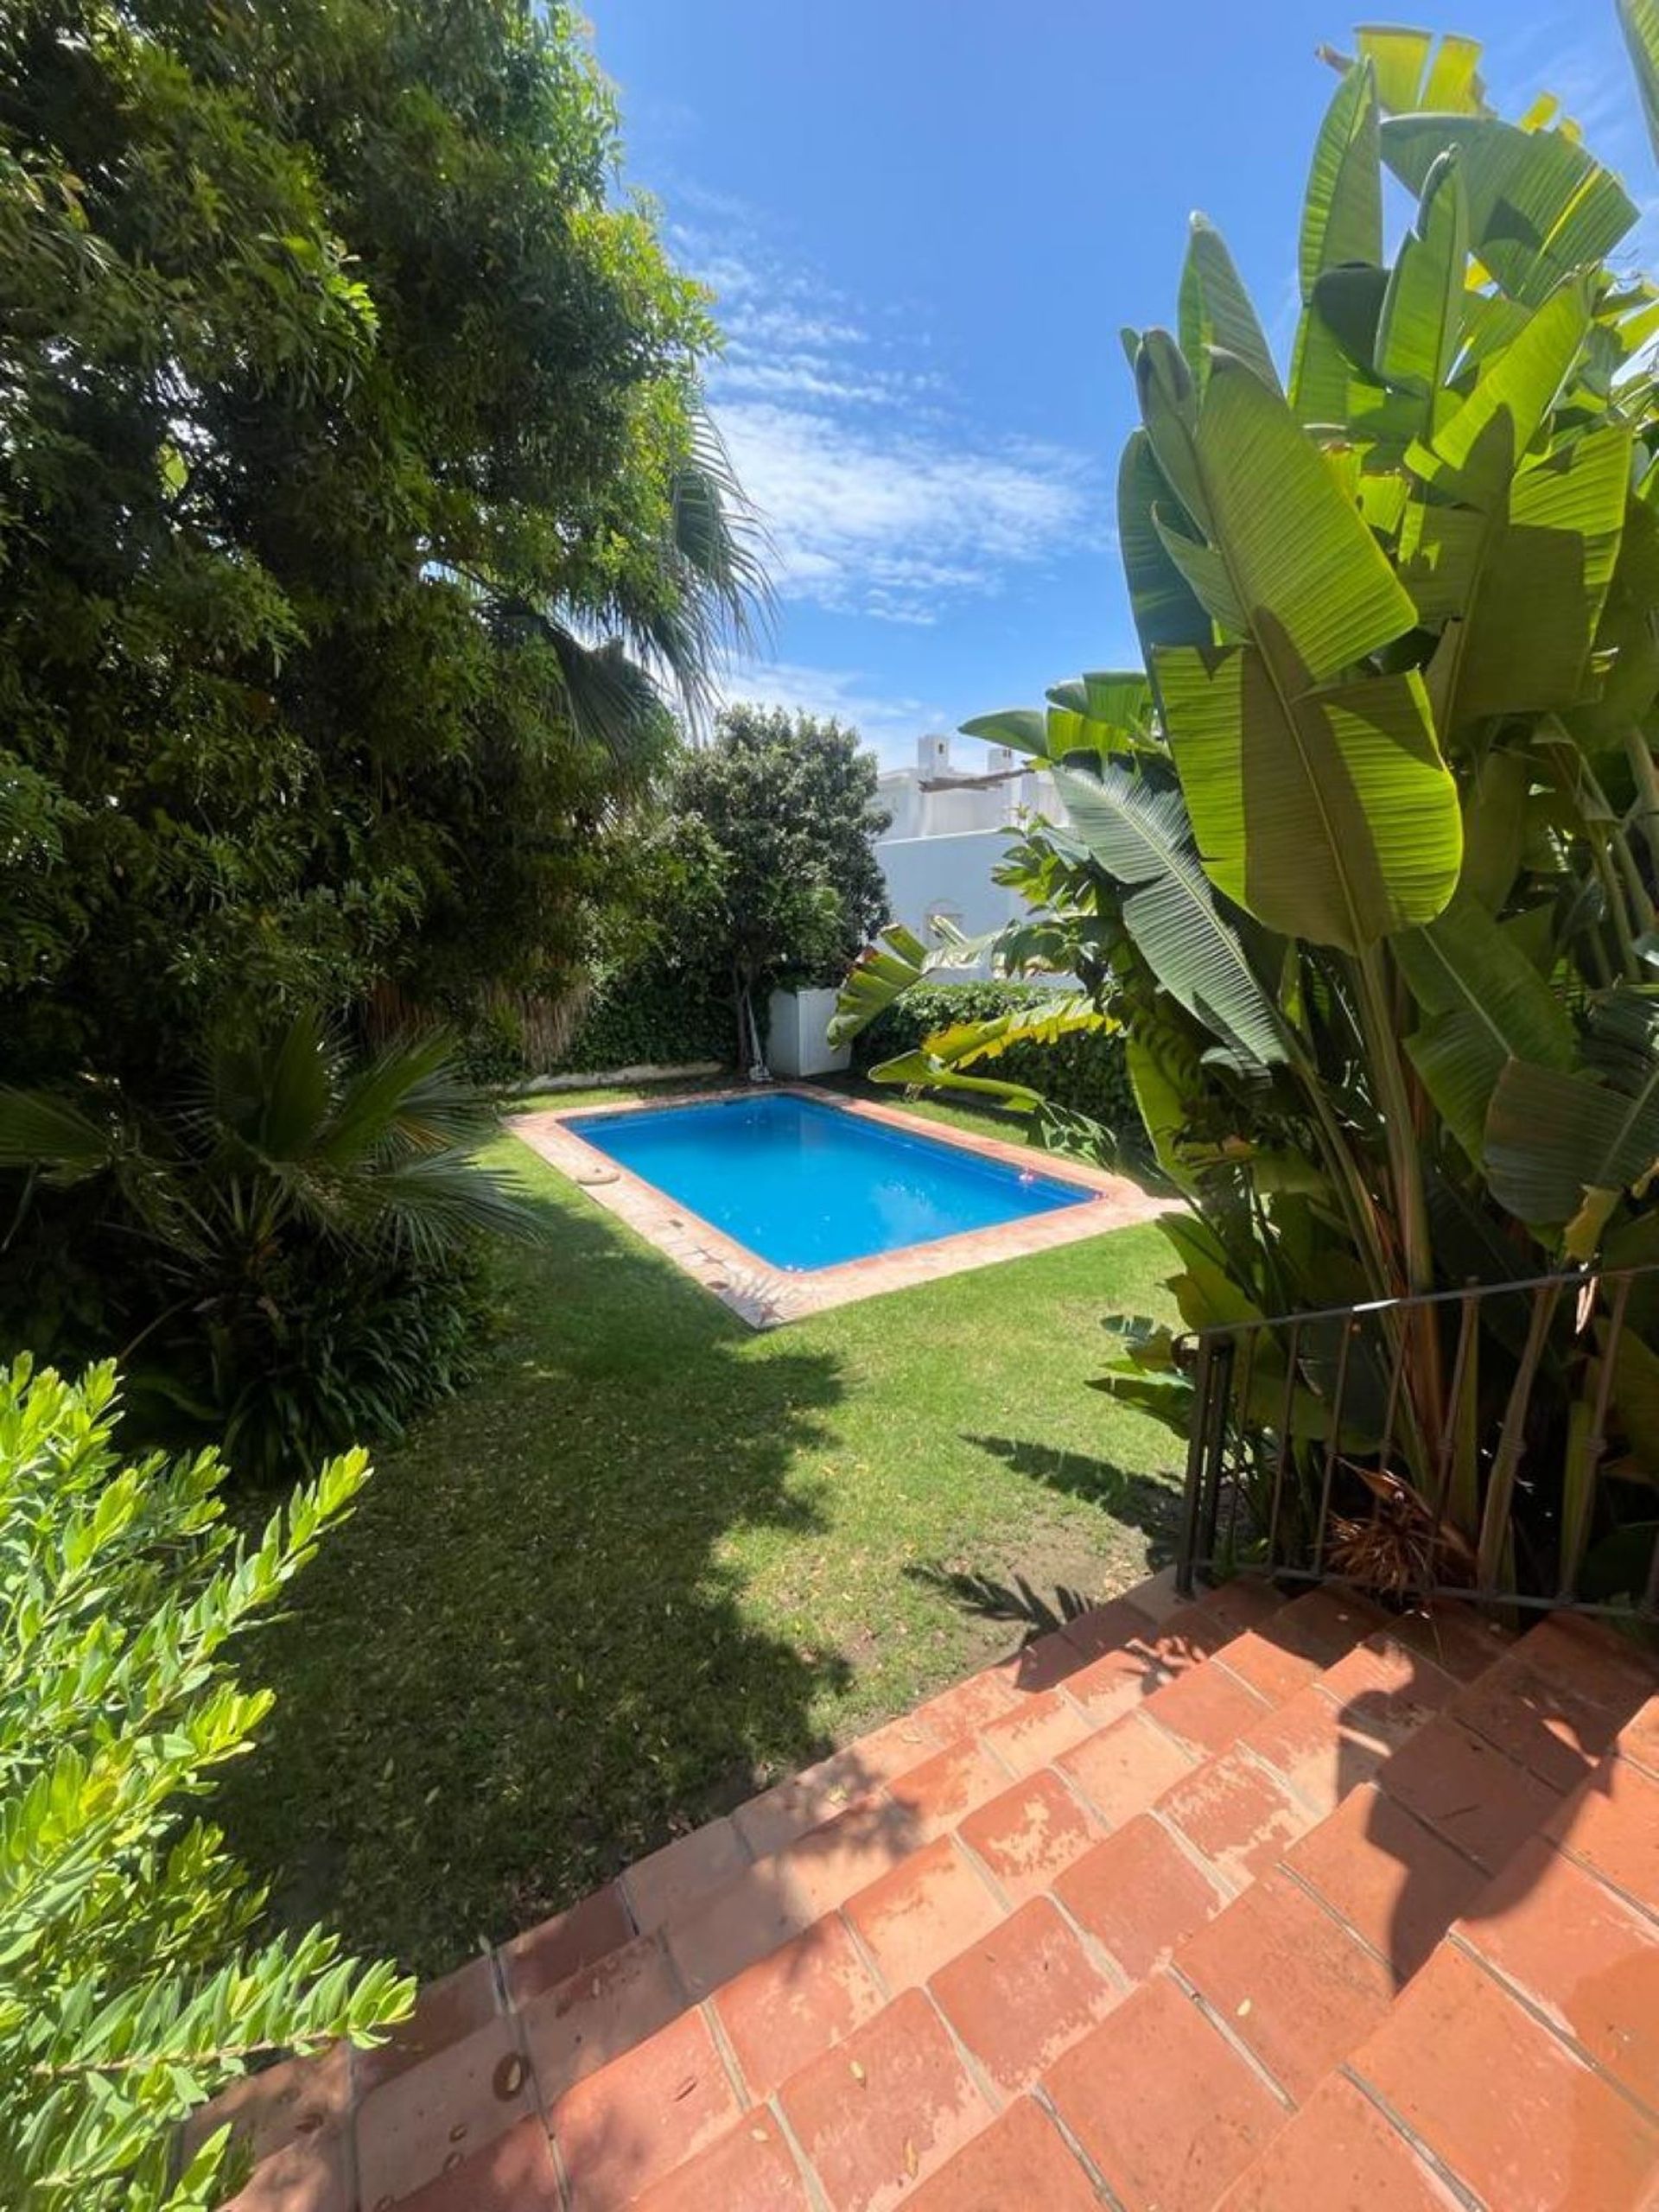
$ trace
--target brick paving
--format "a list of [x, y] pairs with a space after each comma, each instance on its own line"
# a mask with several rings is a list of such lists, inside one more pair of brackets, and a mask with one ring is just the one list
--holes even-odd
[[1160, 1577], [641, 1862], [615, 1884], [423, 1993], [416, 2017], [382, 2049], [286, 2064], [237, 2086], [189, 2134], [226, 2118], [256, 2164], [233, 2212], [1637, 2212], [1659, 2206], [1659, 1666], [1592, 1624], [1555, 1618], [1517, 1642], [1459, 1608], [1396, 1622], [1330, 1591], [1293, 1599], [1239, 1582], [1182, 1607]]

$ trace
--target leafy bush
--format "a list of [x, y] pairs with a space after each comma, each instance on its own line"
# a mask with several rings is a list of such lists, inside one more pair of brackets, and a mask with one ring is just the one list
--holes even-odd
[[671, 787], [675, 816], [658, 942], [661, 957], [695, 996], [723, 995], [728, 1014], [727, 1054], [744, 1064], [752, 1058], [766, 995], [774, 984], [832, 981], [887, 910], [887, 890], [873, 848], [891, 818], [877, 806], [878, 763], [853, 731], [835, 720], [738, 704], [721, 714], [712, 741], [686, 754]]
[[652, 960], [601, 980], [581, 1024], [556, 1071], [590, 1071], [642, 1064], [674, 1065], [708, 1059], [729, 1061], [733, 1049], [731, 1004], [706, 975], [682, 976]]
[[[464, 1377], [480, 1308], [475, 1263], [486, 1232], [529, 1233], [534, 1221], [510, 1185], [477, 1165], [473, 1150], [497, 1126], [493, 1109], [453, 1071], [448, 1040], [437, 1032], [397, 1042], [359, 1066], [309, 1014], [264, 1039], [220, 1046], [195, 1079], [181, 1084], [164, 1112], [138, 1109], [117, 1090], [82, 1096], [0, 1090], [0, 1166], [33, 1177], [0, 1263], [0, 1319], [67, 1357], [113, 1341], [130, 1346], [134, 1409], [143, 1433], [171, 1440], [219, 1440], [237, 1468], [268, 1476], [316, 1459], [359, 1434], [394, 1434], [412, 1411]], [[101, 1261], [75, 1276], [75, 1297], [43, 1312], [37, 1262], [60, 1239]]]
[[[1081, 1115], [1120, 1135], [1137, 1133], [1140, 1120], [1120, 1036], [1097, 1031], [1062, 1036], [1050, 1042], [1014, 1045], [996, 1058], [995, 1072], [1008, 1082], [1036, 1089], [1055, 1107]], [[1012, 1008], [1053, 1004], [1057, 995], [1050, 986], [993, 981], [933, 985], [909, 990], [856, 1036], [854, 1065], [861, 1071], [920, 1047], [928, 1038], [961, 1023], [992, 1022]]]
[[360, 1452], [334, 1460], [250, 1542], [226, 1523], [217, 1456], [121, 1465], [110, 1443], [117, 1391], [113, 1368], [95, 1368], [77, 1386], [20, 1360], [0, 1378], [0, 1639], [7, 1656], [0, 1719], [0, 2202], [33, 2212], [192, 2212], [218, 2201], [225, 2133], [210, 2136], [175, 2184], [168, 2178], [175, 2125], [253, 2063], [280, 2050], [310, 2050], [342, 2035], [362, 2040], [409, 2011], [413, 1988], [385, 1963], [361, 1969], [323, 1930], [263, 1942], [254, 1933], [264, 1897], [226, 1854], [219, 1831], [188, 1808], [210, 1787], [215, 1769], [248, 1749], [270, 1696], [240, 1689], [227, 1662], [227, 1640], [275, 1600], [348, 1510], [368, 1471]]

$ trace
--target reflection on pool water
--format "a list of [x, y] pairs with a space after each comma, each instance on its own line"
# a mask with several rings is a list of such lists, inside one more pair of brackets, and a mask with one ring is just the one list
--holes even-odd
[[895, 1129], [828, 1105], [786, 1093], [762, 1092], [755, 1096], [643, 1110], [575, 1115], [566, 1125], [583, 1140], [777, 1268], [808, 1271], [1094, 1201], [1096, 1192], [1083, 1185], [972, 1154], [950, 1143]]

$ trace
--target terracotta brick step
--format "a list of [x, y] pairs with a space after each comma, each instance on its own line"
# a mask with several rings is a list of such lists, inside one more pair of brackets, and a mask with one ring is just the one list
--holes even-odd
[[[1234, 1904], [1327, 1815], [1487, 1669], [1504, 1642], [1467, 1616], [1387, 1626], [1371, 1609], [1322, 1592], [1284, 1605], [1274, 1593], [1238, 1585], [1179, 1610], [1157, 1590], [1103, 1609], [645, 1863], [607, 1891], [425, 1993], [416, 2022], [384, 2051], [358, 2055], [354, 2101], [325, 2115], [309, 2145], [341, 2169], [314, 2212], [409, 2202], [421, 2212], [561, 2203], [542, 2121], [546, 2118], [578, 2183], [571, 2204], [679, 2203], [794, 2203], [791, 2105], [813, 2112], [812, 2082], [841, 2089], [906, 2024], [958, 2120], [897, 2146], [906, 2190], [958, 2147], [988, 2176], [1013, 2142], [1058, 2143], [1051, 2117], [1014, 2122], [1023, 2096], [1077, 2038], [1110, 2029], [1128, 1992], [1237, 1910]], [[1490, 1699], [1456, 1735], [1530, 1780], [1491, 1740], [1515, 1715]], [[293, 2138], [249, 2116], [272, 2182]], [[860, 2086], [857, 2141], [883, 2142], [881, 2109]], [[1249, 1916], [1217, 1951], [1249, 1950]], [[1421, 1946], [1433, 1903], [1405, 1916]], [[1033, 2017], [1020, 1992], [1036, 1989], [1049, 2010]], [[284, 2201], [249, 2192], [248, 2212]], [[1535, 1745], [1534, 1766], [1560, 1757]]]
[[[1084, 1720], [1113, 1716], [1060, 1753], [1060, 1763], [1011, 1784], [977, 1765], [1007, 1715], [985, 1722], [976, 1746], [932, 1757], [889, 1790], [936, 1815], [944, 1796], [957, 1824], [884, 1865], [889, 1840], [868, 1808], [852, 1808], [784, 1847], [669, 1931], [663, 1950], [687, 1983], [701, 1970], [703, 2018], [747, 2117], [720, 2104], [706, 2116], [709, 2130], [760, 2131], [766, 2143], [720, 2149], [721, 2160], [762, 2164], [768, 2188], [779, 2113], [799, 2138], [791, 2105], [886, 2065], [895, 2003], [927, 1984], [931, 1999], [909, 2030], [962, 2052], [994, 2097], [1013, 2094], [1118, 2001], [1147, 1962], [1121, 1963], [1090, 1927], [1090, 1873], [1116, 1892], [1116, 1874], [1088, 1863], [1141, 1818], [1203, 1891], [1202, 1917], [1217, 1911], [1250, 1869], [1233, 1860], [1265, 1793], [1272, 1835], [1300, 1834], [1319, 1811], [1255, 1761], [1238, 1761], [1256, 1794], [1233, 1787], [1225, 1762], [1237, 1732], [1273, 1719], [1274, 1695], [1295, 1702], [1380, 1618], [1370, 1609], [1319, 1595], [1280, 1609], [1232, 1592], [1118, 1646], [1093, 1627], [1096, 1652], [1058, 1693]], [[645, 2126], [663, 2045], [677, 2046], [682, 2031], [634, 2048], [669, 2002], [639, 1942], [631, 1948], [628, 2004], [643, 1986], [645, 2004], [618, 2012], [602, 1976], [575, 1988], [573, 2012], [594, 2024], [603, 2072], [559, 2088], [570, 2043], [547, 2056], [533, 1999], [524, 2015], [550, 2127], [582, 2206], [627, 2202], [631, 2189], [657, 2186], [669, 2160], [715, 2154], [701, 2133], [664, 2136]], [[1433, 1675], [1440, 1699], [1456, 1687], [1440, 1669], [1394, 1647], [1394, 1663], [1369, 1656], [1353, 1688], [1359, 1698], [1399, 1697], [1398, 1675]], [[1211, 1795], [1194, 1792], [1190, 1817], [1219, 1859], [1183, 1838], [1180, 1783], [1206, 1777], [1223, 1769], [1222, 1819]], [[619, 2166], [595, 2150], [591, 2112], [601, 2106], [636, 2147]], [[917, 2178], [950, 2152], [950, 2130], [906, 2139]], [[969, 1809], [937, 1784], [971, 1771], [998, 1793]], [[1025, 1714], [1019, 1737], [1052, 1749], [1058, 1706]], [[960, 2105], [978, 2132], [995, 2108], [979, 2088]], [[1017, 1999], [1022, 1986], [1041, 1999], [1045, 2018], [1026, 2018]], [[809, 1918], [799, 1934], [778, 1942], [796, 1912]], [[1074, 1867], [1075, 1921], [1063, 1900]], [[372, 2102], [359, 2114], [359, 2130], [372, 2134]], [[1325, 1701], [1326, 1729], [1335, 1734], [1338, 1708]], [[1144, 1820], [1155, 1800], [1168, 1827]]]
[[[1266, 1866], [1247, 1866], [1235, 1897], [1167, 1825], [1173, 1791], [1128, 1822], [926, 1979], [868, 2013], [759, 2101], [735, 2113], [695, 2163], [663, 2173], [647, 2144], [636, 2174], [567, 2165], [575, 2212], [626, 2203], [632, 2178], [646, 2178], [645, 2204], [693, 2212], [704, 2202], [702, 2159], [732, 2160], [721, 2203], [738, 2208], [813, 2202], [864, 2212], [906, 2200], [943, 2212], [1032, 2200], [998, 2195], [1026, 2155], [1058, 2204], [1091, 2202], [1102, 2181], [1122, 2204], [1207, 2212], [1323, 2087], [1332, 2064], [1373, 2033], [1449, 1922], [1486, 1887], [1483, 1869], [1371, 1780], [1332, 1770], [1334, 1808], [1323, 1821], [1304, 1798], [1300, 1836]], [[1508, 1697], [1471, 1688], [1387, 1633], [1370, 1636], [1286, 1699], [1294, 1704], [1307, 1688], [1380, 1745], [1366, 1766], [1384, 1781], [1393, 1751], [1459, 1709], [1511, 1722], [1522, 1678], [1511, 1669]], [[787, 2139], [804, 2161], [822, 2196], [809, 2199], [799, 2171], [737, 2171], [745, 2135], [767, 2146]], [[597, 2085], [623, 2114], [637, 2108], [636, 2053]], [[773, 2000], [811, 2002], [803, 1970], [779, 1977]], [[709, 2009], [721, 2020], [727, 1991]]]
[[[288, 2063], [240, 2083], [194, 2121], [187, 2139], [194, 2145], [224, 2115], [260, 2161], [265, 2202], [289, 2171], [330, 2164], [330, 2194], [318, 2207], [398, 2201], [425, 2158], [508, 2130], [526, 2105], [517, 2076], [535, 2056], [561, 2080], [575, 2080], [663, 2026], [686, 2006], [660, 1930], [694, 1919], [700, 1907], [797, 1843], [809, 1895], [858, 1872], [852, 1830], [861, 1827], [881, 1872], [958, 1816], [1088, 1735], [1103, 1713], [1281, 1609], [1278, 1593], [1243, 1585], [1209, 1592], [1197, 1608], [1179, 1605], [1166, 1573], [1122, 1599], [1094, 1610], [719, 1820], [677, 1840], [574, 1907], [422, 1991], [416, 2014], [382, 2049]], [[442, 2055], [463, 2089], [458, 2100], [433, 2094], [429, 2078], [391, 2089]], [[376, 2098], [361, 2159], [348, 2158], [353, 2108]], [[775, 1908], [775, 1942], [793, 1934], [799, 1910], [791, 1901]], [[742, 1929], [753, 1897], [739, 1890], [730, 1901], [733, 1923]], [[768, 1923], [762, 1911], [744, 1940], [762, 1941]], [[719, 1927], [706, 1921], [689, 1943], [716, 1938]], [[380, 2137], [397, 2137], [399, 2148], [382, 2155]], [[1084, 1701], [1058, 1688], [1070, 1680]]]
[[[1250, 2114], [1230, 2132], [1205, 2103], [1156, 2152], [1204, 2168], [1204, 2184], [1167, 2203], [1208, 2209], [1213, 2173], [1234, 2163], [1221, 2212], [1370, 2212], [1370, 2208], [1609, 2212], [1659, 2202], [1659, 1706], [1653, 1665], [1580, 1624], [1553, 1620], [1491, 1669], [1248, 1892], [1177, 1949], [1168, 1980], [1208, 2030], [1205, 2061]], [[1061, 2118], [1082, 2119], [1090, 2083], [1123, 2063], [1108, 2038], [1134, 2032], [1125, 2006], [1055, 2088]], [[1423, 1777], [1448, 1770], [1497, 1805], [1471, 1827], [1468, 1789], [1427, 1789]], [[1244, 2091], [1239, 2061], [1279, 2100], [1278, 2118]]]

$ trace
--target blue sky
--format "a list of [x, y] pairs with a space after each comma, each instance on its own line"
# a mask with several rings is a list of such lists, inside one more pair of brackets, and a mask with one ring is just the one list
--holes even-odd
[[[1348, 42], [1349, 22], [1314, 0], [590, 0], [595, 49], [621, 96], [628, 180], [656, 195], [674, 253], [714, 287], [729, 348], [710, 382], [717, 419], [774, 538], [779, 598], [771, 659], [734, 674], [729, 690], [853, 720], [889, 761], [911, 758], [914, 735], [1001, 706], [1036, 703], [1050, 682], [1135, 658], [1114, 543], [1112, 479], [1134, 409], [1119, 328], [1173, 321], [1188, 211], [1199, 207], [1222, 229], [1281, 354], [1294, 328], [1295, 228], [1313, 136], [1336, 80], [1314, 49]], [[1610, 0], [1555, 7], [1506, 0], [1446, 0], [1446, 16], [1395, 15], [1483, 39], [1489, 92], [1508, 113], [1554, 90], [1644, 206], [1659, 195]]]

